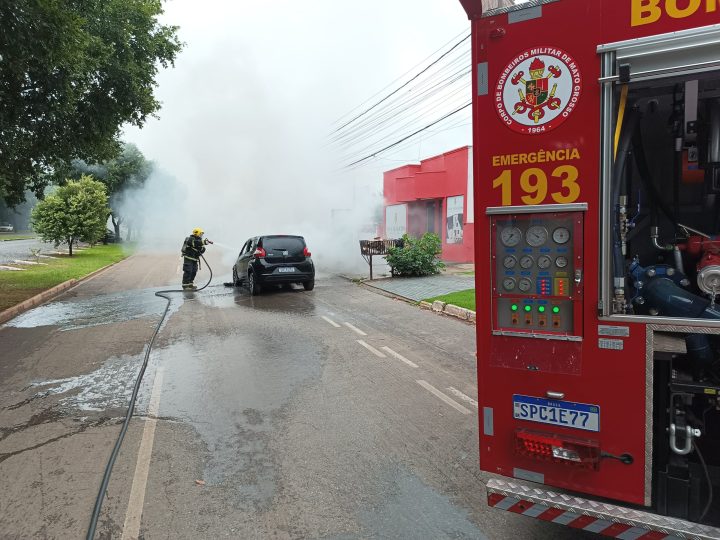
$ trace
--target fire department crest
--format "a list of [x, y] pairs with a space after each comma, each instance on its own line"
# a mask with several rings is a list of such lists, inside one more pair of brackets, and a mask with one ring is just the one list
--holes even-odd
[[551, 47], [536, 47], [525, 51], [514, 57], [502, 72], [495, 89], [495, 107], [502, 121], [512, 130], [526, 134], [540, 134], [555, 128], [567, 119], [574, 109], [579, 99], [582, 85], [580, 71], [576, 61], [563, 50]]

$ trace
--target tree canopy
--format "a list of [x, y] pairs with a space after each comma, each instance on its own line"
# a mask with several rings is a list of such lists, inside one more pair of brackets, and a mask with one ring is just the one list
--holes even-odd
[[32, 222], [33, 228], [41, 237], [45, 241], [52, 241], [57, 245], [64, 243], [68, 243], [70, 256], [72, 256], [72, 247], [78, 240], [94, 243], [100, 240], [106, 234], [106, 225], [109, 212], [107, 191], [104, 184], [87, 176], [83, 176], [77, 181], [70, 181], [66, 185], [58, 187], [54, 192], [38, 202], [32, 212]]
[[120, 224], [125, 221], [124, 208], [126, 197], [131, 191], [141, 189], [153, 170], [153, 165], [133, 143], [123, 143], [121, 153], [116, 157], [101, 163], [88, 164], [81, 160], [74, 160], [69, 164], [57, 167], [53, 176], [53, 183], [61, 184], [70, 179], [78, 179], [84, 175], [89, 175], [102, 182], [107, 188], [111, 209], [111, 217], [115, 230], [116, 240], [121, 241]]
[[13, 206], [22, 200], [26, 187], [40, 195], [52, 177], [52, 170], [76, 159], [97, 162], [113, 158], [121, 151], [118, 137], [121, 126], [127, 123], [140, 126], [161, 107], [154, 95], [155, 79], [158, 69], [172, 64], [181, 47], [176, 27], [159, 24], [158, 17], [163, 11], [161, 0], [14, 0], [0, 3], [0, 197]]

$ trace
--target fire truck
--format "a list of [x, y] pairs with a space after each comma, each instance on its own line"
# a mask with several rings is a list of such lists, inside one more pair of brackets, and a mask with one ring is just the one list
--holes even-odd
[[474, 191], [476, 260], [491, 263], [476, 266], [480, 468], [492, 474], [487, 484], [489, 506], [615, 538], [720, 538], [720, 211], [720, 0], [460, 0], [472, 26]]

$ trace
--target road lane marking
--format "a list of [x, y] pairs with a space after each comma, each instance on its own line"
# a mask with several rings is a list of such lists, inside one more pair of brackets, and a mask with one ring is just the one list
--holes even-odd
[[338, 324], [329, 318], [325, 316], [322, 316], [322, 320], [323, 319], [334, 327], [339, 328], [341, 325]]
[[380, 351], [371, 346], [364, 341], [362, 340], [356, 340], [357, 342], [375, 355], [379, 357], [380, 358], [386, 358], [386, 356]]
[[465, 401], [471, 404], [476, 408], [478, 408], [478, 402], [460, 391], [453, 387], [448, 387], [447, 389], [457, 397], [464, 401]]
[[347, 322], [345, 322], [344, 325], [351, 329], [357, 333], [362, 336], [367, 336], [367, 334], [361, 330], [351, 324]]
[[163, 368], [159, 367], [156, 373], [148, 409], [148, 416], [145, 423], [129, 500], [122, 536], [122, 540], [133, 540], [139, 538], [141, 520], [143, 509], [150, 463], [153, 445], [163, 378]]
[[425, 381], [423, 380], [417, 380], [416, 382], [420, 385], [440, 399], [460, 412], [467, 415], [471, 414], [471, 411], [465, 407], [461, 405]]
[[416, 368], [419, 366], [385, 345], [381, 348], [391, 355], [398, 359], [402, 361], [411, 367]]

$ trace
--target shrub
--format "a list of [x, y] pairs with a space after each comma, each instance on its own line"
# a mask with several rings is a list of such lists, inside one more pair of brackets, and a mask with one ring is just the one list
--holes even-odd
[[445, 267], [444, 263], [438, 259], [442, 246], [440, 237], [433, 233], [427, 233], [418, 239], [403, 234], [403, 247], [394, 247], [389, 249], [386, 259], [394, 275], [407, 276], [421, 276], [437, 274]]

